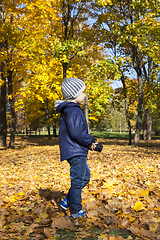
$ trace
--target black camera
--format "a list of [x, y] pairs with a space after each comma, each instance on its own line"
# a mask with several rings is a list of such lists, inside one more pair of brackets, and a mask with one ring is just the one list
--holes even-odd
[[[96, 148], [93, 150], [96, 151], [101, 152], [103, 148], [103, 147], [100, 143], [96, 143]], [[92, 140], [93, 143], [97, 142], [97, 139], [93, 138], [93, 142]]]

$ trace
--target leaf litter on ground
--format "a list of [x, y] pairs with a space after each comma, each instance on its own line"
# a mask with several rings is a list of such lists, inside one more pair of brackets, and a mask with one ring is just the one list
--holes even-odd
[[[60, 203], [70, 187], [69, 164], [65, 161], [61, 163], [59, 153], [58, 140], [43, 138], [23, 139], [16, 137], [16, 149], [1, 149], [0, 154], [0, 233], [1, 239], [56, 239], [61, 238], [59, 232], [65, 229], [69, 232], [74, 232], [75, 239], [87, 239], [87, 238], [119, 240], [126, 238], [120, 234], [108, 235], [110, 231], [119, 230], [133, 233], [127, 235], [126, 239], [160, 239], [160, 141], [141, 142], [140, 147], [128, 146], [128, 142], [124, 140], [99, 139], [105, 145], [101, 153], [90, 151], [88, 155], [88, 162], [91, 172], [91, 178], [90, 182], [82, 192], [82, 200], [83, 208], [87, 215], [87, 220], [71, 219], [69, 210], [64, 213], [60, 207]], [[99, 229], [102, 231], [97, 235], [91, 233], [93, 229]]]

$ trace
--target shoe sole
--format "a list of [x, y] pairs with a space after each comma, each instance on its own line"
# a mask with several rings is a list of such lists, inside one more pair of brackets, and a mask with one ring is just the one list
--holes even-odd
[[60, 207], [67, 211], [68, 208], [64, 207], [65, 206], [60, 205]]
[[84, 218], [86, 220], [88, 219], [84, 216], [80, 216], [76, 217], [71, 216], [72, 219], [80, 219]]

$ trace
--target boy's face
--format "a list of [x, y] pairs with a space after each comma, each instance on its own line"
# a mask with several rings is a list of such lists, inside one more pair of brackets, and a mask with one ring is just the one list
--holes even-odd
[[85, 96], [85, 91], [83, 92], [75, 99], [75, 103], [79, 104], [77, 105], [82, 105], [84, 103], [84, 99], [86, 95]]

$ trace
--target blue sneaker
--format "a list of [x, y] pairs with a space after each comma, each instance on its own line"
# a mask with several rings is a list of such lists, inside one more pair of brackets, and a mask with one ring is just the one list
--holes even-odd
[[73, 213], [71, 216], [73, 218], [77, 218], [84, 217], [86, 219], [85, 215], [87, 214], [82, 210], [81, 210], [76, 214]]
[[66, 197], [61, 203], [60, 206], [65, 210], [69, 209], [68, 208], [67, 199]]

